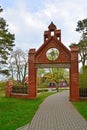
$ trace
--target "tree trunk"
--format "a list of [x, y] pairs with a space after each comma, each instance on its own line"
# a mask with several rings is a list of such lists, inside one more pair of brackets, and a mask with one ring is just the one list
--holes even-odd
[[59, 86], [57, 82], [56, 89], [58, 93], [59, 91]]

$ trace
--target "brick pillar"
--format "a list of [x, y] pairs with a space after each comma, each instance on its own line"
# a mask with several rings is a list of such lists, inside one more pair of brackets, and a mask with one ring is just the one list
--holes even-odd
[[13, 84], [12, 80], [8, 80], [10, 81], [7, 81], [6, 86], [6, 96], [8, 97], [12, 96], [11, 95]]
[[29, 54], [28, 58], [29, 56], [28, 63], [28, 72], [29, 70], [28, 75], [29, 82], [28, 86], [29, 90], [28, 88], [29, 93], [28, 91], [29, 95], [29, 97], [28, 95], [29, 99], [35, 99], [37, 95], [36, 81], [36, 74], [35, 61], [35, 49], [30, 49], [29, 52]]
[[79, 99], [79, 77], [78, 64], [78, 47], [74, 46], [72, 47], [71, 48], [71, 58], [70, 71], [70, 101], [78, 101]]

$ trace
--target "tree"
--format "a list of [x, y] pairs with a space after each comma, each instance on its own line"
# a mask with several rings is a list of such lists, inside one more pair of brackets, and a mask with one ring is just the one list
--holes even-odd
[[[0, 17], [0, 74], [8, 75], [9, 74], [8, 65], [7, 61], [10, 54], [13, 49], [13, 48], [15, 45], [14, 43], [13, 45], [14, 39], [15, 41], [14, 34], [11, 34], [8, 30], [8, 26], [4, 18]], [[3, 10], [0, 5], [0, 14]]]
[[82, 64], [82, 66], [85, 66], [86, 65], [87, 55], [87, 18], [82, 20], [81, 20], [77, 22], [77, 26], [76, 31], [80, 33], [81, 33], [81, 37], [79, 42], [76, 44], [77, 43], [72, 43], [70, 46], [76, 45], [77, 47], [78, 45], [79, 51], [80, 60], [79, 60]]
[[82, 36], [86, 31], [87, 33], [87, 17], [86, 19], [80, 20], [77, 22], [77, 26], [76, 31], [82, 33]]
[[78, 44], [79, 49], [80, 61], [82, 64], [82, 66], [85, 66], [86, 65], [87, 55], [87, 39], [82, 39], [84, 40], [80, 40], [80, 42]]
[[87, 88], [87, 65], [84, 66], [83, 65], [80, 71], [79, 80], [79, 84], [80, 88]]
[[79, 21], [78, 20], [76, 31], [82, 33], [81, 35], [81, 39], [79, 43], [78, 42], [79, 52], [81, 58], [80, 62], [81, 60], [82, 64], [83, 67], [86, 63], [87, 57], [87, 18]]
[[47, 85], [45, 78], [45, 74], [47, 73], [45, 68], [40, 68], [40, 70], [39, 68], [37, 72], [39, 73], [37, 73], [38, 79], [38, 87], [42, 88], [46, 86], [47, 87], [46, 83]]
[[49, 73], [50, 71], [49, 75], [50, 74], [48, 78], [50, 80], [48, 81], [53, 81], [56, 85], [57, 93], [59, 89], [59, 83], [62, 81], [66, 81], [67, 83], [67, 81], [66, 77], [67, 79], [66, 75], [66, 73], [68, 77], [69, 74], [67, 73], [68, 71], [66, 69], [62, 68], [49, 68]]
[[20, 82], [24, 83], [25, 78], [27, 74], [27, 68], [28, 62], [28, 58], [27, 54], [20, 49], [15, 49], [17, 50], [13, 51], [9, 59], [9, 63], [10, 67], [9, 65], [11, 76], [12, 79], [16, 79], [18, 81], [22, 81]]

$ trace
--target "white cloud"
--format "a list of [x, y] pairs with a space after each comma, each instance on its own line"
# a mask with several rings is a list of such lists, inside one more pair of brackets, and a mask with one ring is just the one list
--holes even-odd
[[[49, 28], [47, 28], [51, 21], [53, 21], [60, 30], [61, 28], [62, 36], [62, 40], [67, 46], [71, 43], [74, 42], [78, 42], [80, 35], [79, 34], [75, 32], [76, 25], [79, 19], [80, 20], [86, 18], [87, 15], [86, 12], [87, 7], [86, 0], [72, 0], [74, 1], [66, 0], [61, 1], [55, 0], [44, 0], [39, 6], [37, 3], [38, 9], [35, 11], [30, 10], [30, 8], [28, 10], [29, 2], [30, 1], [27, 1], [17, 0], [15, 6], [11, 8], [11, 7], [5, 9], [3, 15], [6, 19], [10, 29], [16, 36], [16, 41], [15, 39], [16, 46], [27, 49], [32, 47], [37, 48], [43, 43], [43, 35], [44, 31], [48, 29]], [[32, 4], [32, 9], [33, 7], [33, 2]]]

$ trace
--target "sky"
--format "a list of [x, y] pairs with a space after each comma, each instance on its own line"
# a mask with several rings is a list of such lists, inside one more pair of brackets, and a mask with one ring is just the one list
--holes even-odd
[[6, 21], [9, 26], [9, 31], [14, 34], [15, 34], [15, 42], [16, 48], [20, 48], [23, 50], [29, 50], [30, 48], [34, 48], [38, 49], [43, 43], [43, 35], [45, 30], [48, 30], [48, 27], [52, 20], [57, 27], [57, 29], [61, 29], [61, 35], [62, 43], [66, 46], [68, 47], [71, 43], [78, 43], [78, 42], [80, 39], [81, 34], [75, 31], [77, 24], [78, 21], [87, 18], [87, 0], [0, 0], [0, 5], [2, 6], [3, 10], [3, 12], [0, 17], [3, 17]]
[[[0, 13], [0, 17], [3, 17], [6, 21], [9, 26], [8, 27], [10, 32], [14, 34], [15, 34], [15, 45], [16, 45], [14, 49], [19, 48], [25, 51], [27, 51], [32, 48], [36, 48], [37, 49], [43, 44], [44, 38], [43, 36], [44, 32], [44, 31], [48, 30], [48, 26], [49, 26], [52, 20], [55, 25], [56, 25], [57, 29], [61, 29], [61, 38], [62, 42], [65, 46], [69, 48], [69, 45], [72, 43], [78, 43], [80, 39], [81, 35], [81, 34], [75, 31], [77, 24], [78, 21], [87, 18], [87, 0], [0, 0], [0, 6], [2, 6], [4, 12]], [[1, 76], [0, 78], [1, 80]]]
[[0, 17], [3, 17], [6, 21], [9, 26], [9, 31], [14, 34], [15, 34], [15, 42], [16, 48], [20, 48], [23, 50], [29, 50], [30, 48], [34, 48], [38, 49], [43, 43], [44, 40], [43, 35], [45, 30], [48, 30], [48, 27], [52, 20], [57, 27], [57, 29], [61, 29], [61, 35], [62, 43], [66, 46], [68, 47], [71, 43], [78, 43], [80, 39], [81, 34], [75, 31], [77, 24], [78, 21], [87, 18], [87, 0], [0, 0], [0, 5], [2, 6], [3, 10], [3, 12]]

